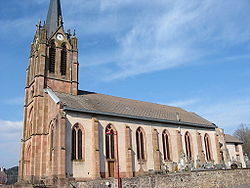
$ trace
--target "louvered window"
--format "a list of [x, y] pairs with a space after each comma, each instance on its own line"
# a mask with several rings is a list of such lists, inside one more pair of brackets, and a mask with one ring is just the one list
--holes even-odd
[[49, 49], [49, 72], [51, 73], [55, 73], [55, 66], [56, 52], [56, 48], [54, 43], [52, 43]]
[[67, 50], [66, 45], [64, 45], [62, 46], [61, 55], [61, 68], [60, 66], [61, 75], [66, 75], [67, 61]]

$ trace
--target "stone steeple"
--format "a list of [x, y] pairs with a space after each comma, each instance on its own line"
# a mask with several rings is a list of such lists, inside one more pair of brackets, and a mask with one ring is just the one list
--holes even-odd
[[[77, 39], [75, 35], [72, 36], [70, 32], [65, 33], [63, 26], [60, 0], [50, 0], [50, 5], [45, 26], [40, 21], [37, 25], [37, 29], [31, 47], [28, 67], [27, 70], [27, 81], [25, 89], [24, 117], [21, 153], [21, 157], [19, 165], [19, 181], [24, 180], [35, 184], [46, 177], [50, 181], [52, 177], [66, 178], [65, 165], [65, 148], [65, 139], [64, 134], [66, 125], [65, 118], [60, 105], [50, 97], [51, 92], [54, 91], [74, 95], [78, 95], [78, 60]], [[57, 134], [53, 130], [58, 130]]]
[[63, 27], [62, 15], [61, 6], [60, 0], [50, 0], [50, 4], [47, 17], [46, 23], [47, 35], [48, 39], [61, 27]]

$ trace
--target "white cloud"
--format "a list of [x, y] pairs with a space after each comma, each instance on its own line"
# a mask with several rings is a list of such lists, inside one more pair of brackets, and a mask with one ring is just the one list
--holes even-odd
[[[135, 1], [129, 0], [78, 0], [70, 1], [64, 0], [62, 2], [65, 26], [77, 29], [77, 34], [79, 37], [79, 44], [87, 38], [92, 38], [89, 49], [94, 49], [97, 45], [104, 50], [101, 53], [97, 52], [95, 54], [89, 53], [84, 49], [79, 49], [82, 61], [80, 63], [86, 66], [95, 66], [104, 65], [109, 69], [108, 74], [103, 74], [101, 80], [108, 81], [177, 67], [208, 63], [208, 59], [212, 62], [211, 57], [217, 56], [217, 61], [233, 59], [227, 54], [223, 54], [225, 49], [232, 47], [241, 42], [249, 42], [250, 38], [250, 18], [248, 11], [249, 3], [246, 1], [238, 1], [230, 0], [226, 1], [206, 0], [203, 1], [195, 0], [186, 1], [182, 0], [156, 0], [152, 1], [140, 0]], [[29, 36], [36, 28], [30, 29], [35, 24], [38, 19], [38, 12], [31, 17], [23, 17], [12, 20], [0, 20], [0, 30], [3, 36], [9, 35], [11, 31], [19, 31], [19, 35]], [[42, 4], [46, 15], [46, 13], [49, 2], [44, 0], [36, 0], [35, 3]], [[100, 37], [110, 40], [110, 44], [102, 47]], [[47, 17], [39, 17], [43, 20]], [[247, 55], [241, 54], [242, 58]], [[236, 55], [229, 53], [233, 57]]]
[[18, 161], [20, 160], [19, 156], [20, 152], [20, 143], [14, 142], [16, 143], [10, 142], [3, 142], [5, 143], [0, 142], [0, 148], [1, 152], [0, 159], [0, 166], [6, 168], [10, 168], [18, 165]]
[[48, 3], [50, 1], [46, 0], [34, 0], [35, 2], [39, 4]]
[[[87, 66], [94, 66], [102, 64], [109, 66], [107, 62], [115, 62], [115, 68], [109, 67], [111, 71], [106, 76], [107, 81], [136, 75], [151, 72], [182, 66], [188, 66], [196, 64], [207, 63], [206, 59], [213, 56], [223, 59], [223, 49], [232, 47], [238, 43], [249, 41], [250, 37], [250, 19], [246, 8], [246, 2], [236, 2], [232, 0], [219, 2], [215, 0], [199, 1], [198, 0], [186, 1], [179, 0], [175, 1], [165, 0], [146, 1], [142, 0], [135, 1], [127, 0], [102, 0], [98, 1], [93, 1], [90, 7], [94, 4], [99, 8], [90, 19], [82, 13], [75, 20], [75, 16], [70, 25], [77, 25], [81, 39], [85, 35], [96, 35], [101, 34], [112, 35], [117, 47], [115, 50], [106, 51], [108, 58], [103, 60], [97, 58], [93, 61], [88, 59], [88, 54], [84, 54]], [[83, 2], [89, 4], [89, 0]]]
[[176, 101], [165, 104], [167, 105], [174, 106], [183, 108], [185, 107], [192, 106], [200, 102], [200, 99], [196, 98], [190, 98], [192, 99], [182, 100]]
[[4, 101], [2, 102], [9, 105], [22, 105], [24, 102], [24, 98], [22, 97], [18, 97], [14, 98], [8, 99]]
[[17, 141], [17, 140], [19, 141], [21, 137], [22, 128], [22, 124], [24, 124], [20, 121], [6, 121], [0, 120], [0, 140], [4, 140]]
[[234, 61], [237, 60], [246, 59], [250, 59], [250, 55], [248, 54], [243, 54], [245, 55], [240, 55], [232, 56], [224, 57], [228, 60]]
[[17, 165], [18, 165], [19, 156], [20, 146], [20, 142], [22, 131], [22, 124], [24, 124], [20, 121], [8, 121], [0, 120], [0, 150], [3, 151], [4, 151], [4, 155], [0, 155], [0, 166], [11, 167]]
[[218, 103], [214, 103], [207, 105], [197, 107], [197, 110], [201, 112], [206, 117], [211, 121], [222, 127], [227, 130], [233, 130], [237, 128], [241, 123], [250, 123], [250, 115], [249, 117], [250, 111], [250, 98], [245, 98], [241, 99], [233, 99], [229, 101], [222, 101]]
[[[31, 36], [35, 33], [31, 33], [34, 32], [36, 22], [32, 16], [32, 18], [28, 17], [29, 18], [23, 18], [8, 20], [1, 20], [0, 18], [0, 25], [1, 25], [0, 29], [1, 35], [0, 37], [4, 37], [8, 36], [13, 35], [23, 38], [24, 37]], [[15, 40], [16, 42], [16, 38], [14, 37], [9, 38], [14, 41]], [[30, 38], [30, 42], [32, 39], [33, 38]], [[34, 26], [33, 28], [31, 27]]]
[[22, 121], [8, 121], [0, 120], [0, 126], [1, 124], [0, 128], [0, 132], [7, 128], [8, 129], [13, 128], [18, 129], [23, 127], [21, 127], [22, 125]]
[[213, 101], [213, 102], [210, 101], [205, 98], [201, 99], [196, 98], [192, 98], [186, 100], [174, 102], [166, 103], [169, 105], [177, 106], [182, 107], [188, 111], [192, 111], [200, 115], [205, 118], [214, 123], [218, 126], [225, 129], [226, 131], [231, 133], [242, 123], [250, 123], [250, 98], [233, 98], [225, 100], [217, 101], [218, 102]]

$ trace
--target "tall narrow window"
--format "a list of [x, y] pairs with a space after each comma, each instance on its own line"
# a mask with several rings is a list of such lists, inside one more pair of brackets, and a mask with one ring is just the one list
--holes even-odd
[[211, 161], [212, 160], [211, 149], [210, 138], [208, 134], [205, 134], [204, 139], [205, 145], [206, 155], [207, 161]]
[[84, 142], [83, 144], [84, 140], [84, 133], [83, 129], [81, 125], [77, 123], [77, 124], [74, 125], [72, 129], [72, 136], [71, 140], [72, 144], [71, 143], [72, 149], [71, 153], [72, 159], [73, 160], [83, 160], [84, 156], [83, 153], [84, 155]]
[[76, 131], [74, 128], [72, 131], [72, 160], [75, 160], [76, 158]]
[[67, 49], [65, 43], [62, 47], [61, 54], [61, 66], [60, 67], [61, 75], [66, 75], [67, 61]]
[[191, 144], [191, 136], [189, 132], [186, 132], [185, 137], [185, 143], [186, 151], [187, 159], [190, 160], [192, 159], [192, 155]]
[[163, 151], [164, 160], [171, 160], [170, 153], [170, 138], [166, 130], [164, 130], [162, 134]]
[[55, 71], [55, 66], [56, 52], [56, 47], [54, 42], [52, 42], [50, 47], [49, 50], [49, 71], [50, 73], [54, 73]]
[[136, 136], [137, 152], [137, 159], [140, 160], [145, 160], [145, 151], [144, 136], [143, 131], [141, 127], [139, 127], [136, 132]]
[[79, 128], [78, 133], [78, 149], [77, 147], [78, 151], [78, 159], [81, 160], [82, 158], [82, 132]]
[[110, 160], [114, 160], [115, 158], [115, 151], [114, 153], [115, 149], [114, 136], [114, 131], [112, 127], [110, 126], [112, 125], [108, 125], [106, 128], [105, 132], [106, 148], [106, 158]]

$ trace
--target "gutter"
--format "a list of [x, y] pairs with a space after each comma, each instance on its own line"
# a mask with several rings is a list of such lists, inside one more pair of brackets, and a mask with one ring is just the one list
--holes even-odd
[[46, 93], [51, 97], [56, 104], [57, 104], [61, 101], [60, 100], [53, 91], [54, 90], [52, 90], [49, 88], [45, 88], [44, 91]]
[[187, 122], [182, 122], [170, 120], [165, 120], [153, 118], [137, 116], [135, 116], [124, 114], [113, 113], [105, 112], [96, 111], [83, 109], [73, 108], [66, 106], [64, 106], [63, 110], [68, 111], [78, 112], [87, 113], [98, 115], [102, 115], [116, 117], [128, 118], [130, 119], [139, 120], [150, 121], [162, 123], [166, 123], [178, 125], [195, 127], [199, 127], [209, 129], [214, 129], [218, 127], [214, 124], [213, 125], [215, 126], [210, 126], [203, 124], [199, 124]]
[[244, 142], [236, 142], [230, 141], [226, 141], [226, 143], [231, 144], [244, 144]]

